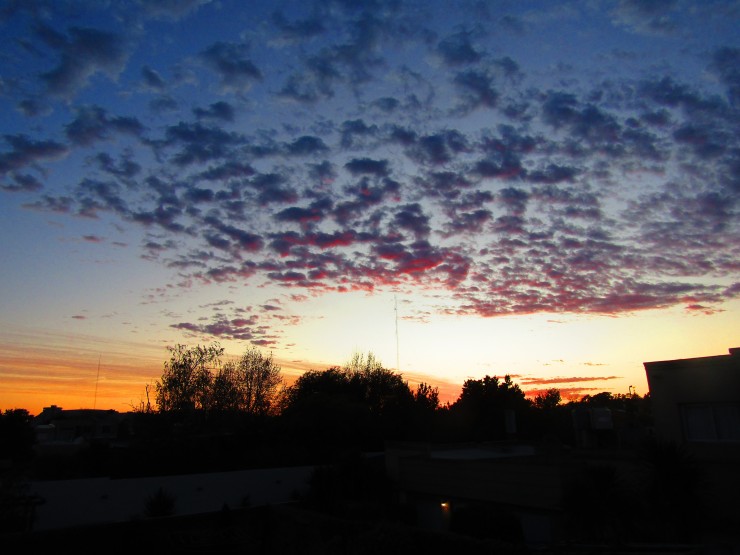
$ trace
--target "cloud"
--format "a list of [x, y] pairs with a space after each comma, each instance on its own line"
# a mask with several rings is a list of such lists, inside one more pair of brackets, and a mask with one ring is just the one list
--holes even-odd
[[152, 90], [160, 92], [164, 91], [166, 87], [166, 83], [159, 73], [155, 70], [148, 66], [144, 66], [141, 71], [141, 75], [145, 86]]
[[79, 109], [74, 120], [65, 126], [65, 132], [67, 137], [73, 144], [81, 146], [88, 146], [98, 141], [109, 139], [112, 133], [119, 133], [139, 136], [144, 131], [144, 127], [137, 118], [120, 116], [111, 118], [104, 109], [97, 106], [88, 106]]
[[731, 105], [737, 108], [740, 104], [740, 48], [727, 47], [723, 47], [713, 51], [710, 67], [711, 70], [718, 75], [722, 84], [726, 86], [728, 98]]
[[[109, 216], [144, 233], [142, 254], [190, 281], [277, 285], [308, 294], [403, 285], [450, 297], [450, 312], [490, 317], [538, 312], [617, 314], [679, 305], [699, 315], [737, 294], [732, 281], [737, 272], [740, 171], [737, 126], [737, 48], [707, 45], [705, 81], [680, 77], [699, 57], [686, 42], [688, 66], [669, 71], [654, 63], [643, 77], [604, 67], [606, 78], [580, 73], [578, 60], [565, 72], [561, 53], [533, 64], [527, 56], [513, 57], [522, 34], [537, 32], [552, 21], [578, 23], [583, 14], [569, 6], [535, 13], [512, 9], [511, 14], [460, 10], [460, 26], [431, 23], [399, 2], [335, 2], [327, 6], [254, 15], [254, 24], [242, 33], [191, 41], [186, 52], [159, 40], [158, 46], [171, 57], [126, 69], [129, 44], [121, 33], [35, 23], [36, 44], [16, 42], [11, 54], [28, 62], [28, 76], [3, 77], [3, 93], [35, 128], [6, 135], [0, 157], [1, 191], [21, 195], [27, 208], [86, 218]], [[621, 1], [606, 15], [630, 31], [669, 31], [680, 3]], [[168, 31], [192, 24], [200, 2], [145, 3], [144, 19], [117, 7], [111, 25], [134, 21], [145, 31], [152, 25]], [[640, 55], [628, 60], [609, 46], [606, 63], [642, 64]], [[209, 323], [234, 329], [235, 314]], [[203, 321], [179, 323], [203, 331]], [[432, 63], [410, 64], [421, 53]], [[90, 95], [73, 100], [89, 84]], [[36, 68], [52, 69], [39, 78]]]
[[223, 101], [219, 101], [209, 105], [207, 108], [194, 108], [193, 111], [194, 115], [199, 119], [205, 119], [214, 121], [229, 122], [233, 122], [235, 117], [235, 111], [233, 106], [227, 102]]
[[9, 192], [35, 192], [40, 190], [43, 188], [43, 184], [35, 177], [29, 174], [13, 174], [11, 177], [12, 182], [8, 183], [0, 183], [0, 189]]
[[571, 376], [567, 377], [552, 377], [548, 378], [536, 377], [524, 377], [520, 378], [522, 385], [535, 385], [558, 384], [581, 383], [588, 382], [613, 380], [623, 378], [620, 376]]
[[196, 337], [206, 337], [220, 339], [227, 339], [247, 341], [255, 345], [261, 345], [268, 346], [276, 343], [278, 335], [270, 330], [268, 326], [261, 324], [259, 316], [254, 314], [247, 317], [237, 316], [238, 311], [231, 311], [232, 315], [228, 316], [218, 312], [213, 315], [208, 323], [181, 322], [169, 325], [171, 328], [178, 329]]
[[201, 57], [207, 66], [220, 76], [222, 90], [234, 92], [247, 92], [255, 82], [262, 80], [262, 73], [249, 57], [249, 46], [244, 43], [238, 43], [216, 42], [200, 53]]
[[373, 175], [379, 177], [387, 176], [389, 174], [388, 161], [386, 160], [376, 160], [368, 158], [355, 158], [345, 164], [345, 168], [353, 175]]
[[37, 37], [60, 55], [60, 62], [53, 70], [43, 73], [40, 77], [51, 94], [69, 99], [76, 95], [80, 89], [87, 85], [89, 79], [96, 73], [105, 73], [113, 80], [124, 69], [128, 56], [125, 40], [119, 35], [91, 28], [70, 27], [67, 36], [45, 25], [39, 25], [35, 31]]
[[637, 33], [648, 34], [671, 34], [677, 26], [671, 17], [673, 9], [678, 5], [678, 0], [620, 0], [612, 12], [615, 22]]
[[453, 81], [460, 91], [462, 95], [464, 104], [462, 108], [466, 111], [478, 108], [492, 108], [496, 107], [499, 97], [499, 93], [494, 86], [494, 77], [485, 71], [471, 69], [457, 74]]
[[431, 228], [428, 215], [424, 214], [422, 207], [419, 203], [414, 203], [399, 207], [394, 216], [393, 220], [395, 228], [408, 230], [418, 239], [424, 239], [429, 235]]
[[272, 23], [280, 32], [280, 38], [283, 40], [293, 42], [301, 41], [315, 37], [324, 33], [326, 30], [323, 20], [318, 16], [314, 16], [292, 22], [288, 21], [284, 14], [280, 10], [273, 12], [272, 19]]
[[320, 137], [305, 135], [298, 138], [285, 146], [286, 153], [293, 156], [306, 156], [328, 152], [329, 149]]
[[366, 144], [366, 139], [370, 139], [376, 136], [378, 129], [375, 125], [369, 126], [361, 119], [343, 121], [341, 129], [341, 145], [345, 148], [359, 148]]
[[483, 54], [474, 48], [471, 38], [472, 33], [465, 31], [460, 31], [441, 40], [437, 45], [436, 52], [445, 65], [450, 66], [455, 66], [471, 64], [475, 63], [481, 60]]
[[244, 138], [215, 126], [208, 126], [198, 123], [181, 122], [166, 129], [166, 139], [159, 144], [165, 147], [180, 147], [179, 151], [172, 158], [173, 163], [179, 166], [185, 166], [224, 159], [228, 159], [232, 148], [244, 144]]
[[149, 16], [158, 19], [166, 19], [177, 20], [189, 15], [202, 6], [211, 2], [211, 0], [137, 0], [141, 5]]
[[27, 98], [18, 102], [17, 107], [18, 111], [28, 117], [33, 117], [49, 115], [51, 112], [51, 107], [43, 100], [31, 98]]
[[113, 176], [123, 179], [130, 179], [140, 174], [142, 169], [141, 165], [131, 159], [130, 154], [124, 153], [120, 161], [116, 161], [108, 154], [104, 152], [100, 152], [94, 156], [90, 160], [97, 164], [102, 171]]
[[446, 164], [452, 161], [455, 156], [469, 149], [468, 141], [464, 135], [456, 130], [445, 130], [437, 133], [416, 137], [411, 145], [405, 151], [408, 157], [418, 163], [426, 165], [438, 166]]
[[51, 140], [35, 140], [30, 138], [26, 135], [18, 134], [20, 135], [5, 135], [4, 139], [10, 146], [12, 150], [0, 154], [0, 175], [10, 172], [18, 170], [26, 166], [39, 162], [56, 160], [68, 154], [69, 148], [64, 144]]

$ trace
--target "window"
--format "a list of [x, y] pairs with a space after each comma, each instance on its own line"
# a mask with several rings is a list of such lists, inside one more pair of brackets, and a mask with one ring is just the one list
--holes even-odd
[[689, 441], [721, 441], [740, 441], [740, 404], [685, 404], [680, 406], [681, 415], [685, 439]]

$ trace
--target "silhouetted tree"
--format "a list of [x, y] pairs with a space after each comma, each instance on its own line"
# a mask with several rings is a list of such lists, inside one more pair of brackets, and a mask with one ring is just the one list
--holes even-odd
[[592, 395], [587, 394], [582, 397], [580, 402], [584, 404], [605, 406], [606, 407], [610, 405], [614, 398], [611, 392], [601, 392], [596, 394]]
[[212, 374], [210, 369], [220, 367], [220, 358], [225, 350], [219, 345], [215, 344], [207, 347], [197, 346], [189, 348], [184, 345], [169, 347], [171, 354], [170, 360], [165, 362], [162, 378], [155, 383], [156, 399], [159, 410], [164, 412], [203, 409], [208, 408], [211, 397]]
[[281, 369], [274, 361], [272, 355], [264, 356], [255, 348], [250, 348], [233, 365], [228, 362], [230, 379], [235, 380], [235, 388], [239, 401], [238, 405], [241, 410], [253, 415], [263, 416], [275, 409], [279, 389], [283, 382], [281, 375]]
[[413, 417], [410, 434], [415, 439], [421, 439], [428, 441], [432, 440], [438, 433], [439, 399], [439, 393], [438, 388], [422, 382], [417, 387], [413, 395]]
[[355, 354], [348, 364], [344, 366], [344, 371], [348, 376], [350, 381], [362, 395], [370, 411], [377, 416], [382, 417], [389, 422], [395, 417], [400, 418], [403, 412], [409, 409], [413, 400], [413, 395], [409, 387], [400, 374], [384, 368], [371, 352], [366, 357], [360, 354]]
[[506, 411], [513, 411], [509, 414], [520, 415], [530, 408], [530, 404], [521, 388], [513, 382], [509, 375], [505, 375], [503, 380], [486, 375], [483, 379], [469, 379], [465, 381], [459, 398], [451, 407], [451, 413], [456, 422], [460, 432], [465, 436], [470, 436], [474, 439], [495, 439], [505, 437]]
[[209, 410], [217, 412], [237, 412], [242, 406], [242, 395], [239, 385], [239, 373], [236, 366], [233, 362], [227, 362], [222, 366], [212, 378], [210, 390]]
[[312, 428], [314, 438], [320, 433], [326, 441], [341, 441], [379, 442], [382, 438], [399, 437], [408, 430], [414, 403], [414, 395], [401, 375], [384, 368], [371, 353], [366, 356], [356, 355], [342, 368], [335, 367], [322, 371], [310, 371], [305, 373], [286, 391], [284, 415], [297, 429]]
[[414, 394], [414, 400], [417, 407], [426, 411], [436, 411], [439, 407], [439, 391], [437, 387], [433, 387], [425, 382], [420, 382]]
[[26, 409], [8, 409], [0, 414], [0, 459], [7, 458], [16, 461], [29, 457], [32, 452], [32, 446], [34, 442], [34, 432], [32, 426], [32, 422], [33, 418]]
[[533, 401], [533, 406], [538, 409], [545, 410], [551, 410], [561, 404], [561, 391], [555, 388], [550, 388], [546, 392], [538, 394]]
[[285, 392], [282, 416], [289, 432], [296, 440], [325, 444], [332, 443], [336, 445], [353, 444], [361, 441], [368, 434], [370, 415], [362, 394], [359, 384], [350, 382], [348, 374], [336, 366], [323, 371], [311, 370], [304, 373]]

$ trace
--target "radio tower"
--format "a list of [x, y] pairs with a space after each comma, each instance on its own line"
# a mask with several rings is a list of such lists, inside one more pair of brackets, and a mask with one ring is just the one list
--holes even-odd
[[398, 315], [397, 298], [394, 293], [394, 299], [395, 321], [396, 345], [397, 370], [400, 374], [400, 367], [399, 346], [398, 322]]
[[94, 403], [93, 407], [94, 411], [96, 409], [97, 397], [98, 384], [100, 375], [100, 365], [102, 357], [102, 353], [100, 353], [97, 370], [96, 383], [95, 381]]

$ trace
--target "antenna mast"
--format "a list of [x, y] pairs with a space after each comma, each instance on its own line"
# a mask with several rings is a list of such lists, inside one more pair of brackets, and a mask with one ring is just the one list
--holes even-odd
[[97, 409], [96, 408], [97, 395], [98, 385], [100, 373], [100, 365], [102, 357], [102, 353], [100, 353], [99, 358], [96, 381], [95, 386], [94, 401], [93, 410]]
[[400, 374], [400, 367], [399, 346], [398, 322], [398, 315], [397, 298], [394, 293], [394, 299], [395, 321], [396, 345], [397, 370]]

